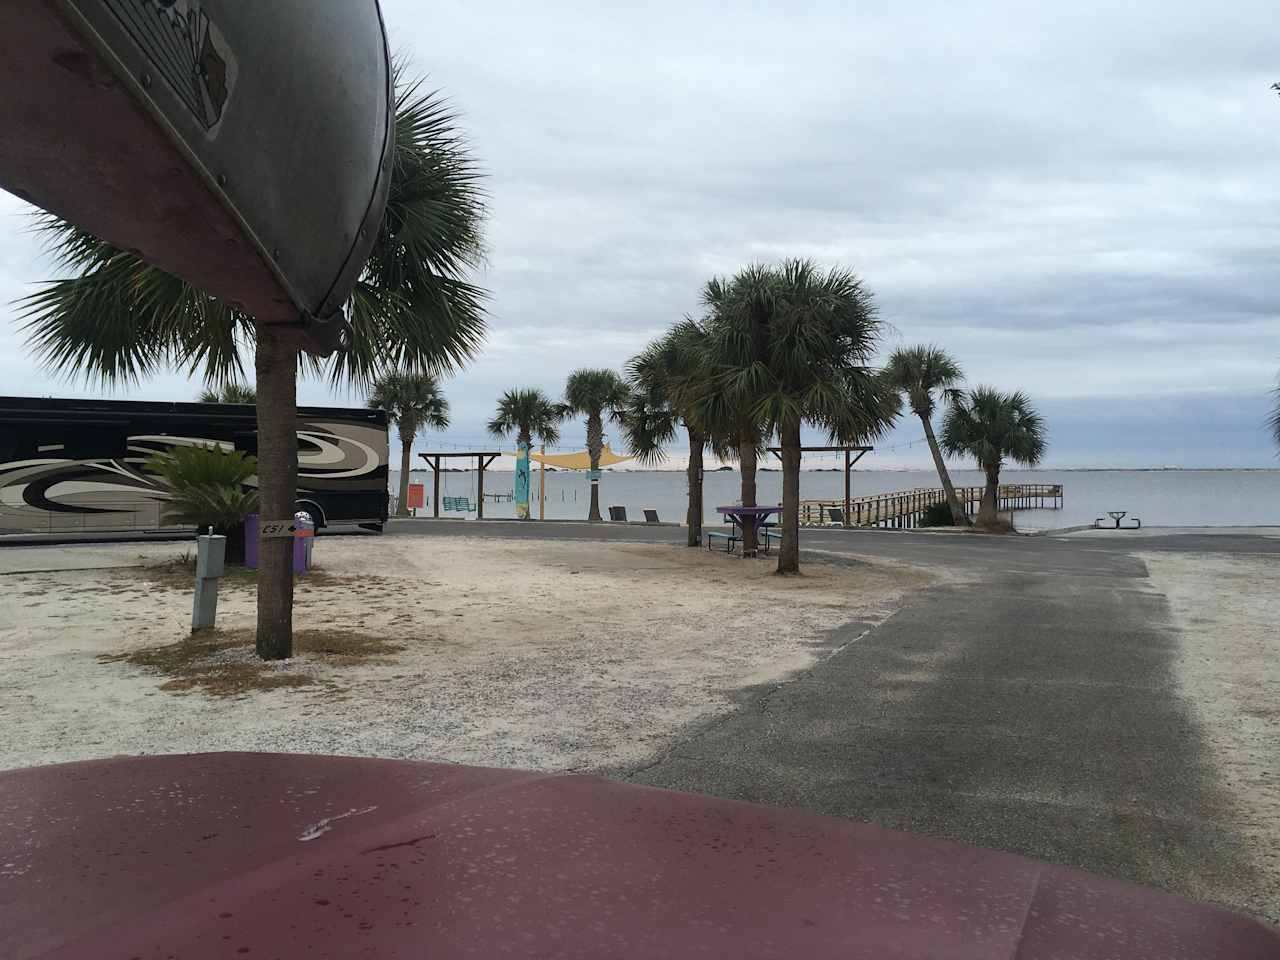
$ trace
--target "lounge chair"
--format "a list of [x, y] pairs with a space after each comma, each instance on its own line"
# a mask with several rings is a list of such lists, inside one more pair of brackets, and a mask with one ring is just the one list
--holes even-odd
[[646, 524], [647, 523], [659, 523], [660, 521], [656, 509], [646, 508], [643, 511]]
[[609, 506], [609, 511], [610, 521], [617, 522], [627, 522], [626, 508], [623, 506]]

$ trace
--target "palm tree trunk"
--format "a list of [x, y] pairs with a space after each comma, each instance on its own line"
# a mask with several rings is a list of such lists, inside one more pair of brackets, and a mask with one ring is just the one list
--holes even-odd
[[[296, 392], [298, 344], [293, 334], [262, 324], [257, 327], [256, 346], [258, 449], [257, 456], [261, 521], [293, 521], [298, 471]], [[258, 595], [256, 648], [259, 656], [265, 660], [288, 659], [292, 656], [293, 539], [276, 537], [261, 539], [259, 550]]]
[[801, 438], [800, 423], [798, 419], [793, 422], [784, 423], [780, 430], [782, 450], [783, 487], [782, 506], [782, 535], [777, 570], [777, 574], [799, 574], [799, 495], [801, 455]]
[[603, 428], [600, 413], [592, 411], [588, 416], [586, 441], [591, 465], [589, 522], [602, 522], [599, 506], [599, 464], [602, 448]]
[[396, 515], [398, 517], [408, 517], [410, 513], [408, 505], [408, 493], [410, 481], [412, 437], [405, 438], [402, 434], [401, 441], [402, 445], [399, 490], [399, 498]]
[[964, 506], [960, 502], [939, 447], [931, 422], [931, 417], [925, 414], [920, 415], [926, 438], [952, 515], [953, 524], [957, 526], [969, 526], [969, 521]]
[[[743, 506], [756, 507], [756, 479], [757, 463], [756, 440], [754, 433], [748, 432], [742, 436], [738, 450], [741, 479], [741, 500]], [[743, 556], [754, 556], [757, 551], [758, 540], [754, 524], [745, 524], [743, 530]]]
[[978, 526], [994, 527], [998, 522], [998, 498], [999, 476], [999, 464], [985, 466], [986, 483], [977, 519]]
[[689, 428], [689, 461], [687, 469], [688, 493], [687, 527], [688, 531], [687, 546], [696, 547], [701, 545], [703, 513], [703, 450], [705, 443], [704, 435]]

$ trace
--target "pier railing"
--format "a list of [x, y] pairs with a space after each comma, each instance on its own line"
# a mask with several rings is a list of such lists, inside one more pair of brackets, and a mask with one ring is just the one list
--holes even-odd
[[[912, 528], [918, 526], [925, 511], [936, 504], [945, 503], [945, 490], [939, 488], [921, 488], [855, 497], [848, 501], [846, 514], [846, 500], [802, 500], [800, 504], [800, 524], [810, 526], [837, 525], [861, 527], [881, 527]], [[1063, 486], [1059, 484], [1009, 484], [998, 487], [997, 509], [1008, 512], [1020, 509], [1060, 509], [1063, 504]], [[978, 510], [984, 490], [983, 486], [957, 487], [956, 492], [968, 513]]]

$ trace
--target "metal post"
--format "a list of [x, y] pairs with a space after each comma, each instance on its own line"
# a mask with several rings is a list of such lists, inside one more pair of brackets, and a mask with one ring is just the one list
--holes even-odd
[[433, 505], [433, 515], [436, 520], [440, 515], [440, 489], [441, 485], [440, 474], [440, 457], [436, 456], [434, 460]]
[[484, 485], [484, 474], [485, 466], [483, 454], [477, 457], [478, 470], [477, 491], [477, 519], [483, 519]]
[[[545, 520], [545, 480], [546, 466], [545, 459], [540, 462], [540, 483], [539, 506], [539, 520]], [[543, 442], [540, 447], [540, 452], [544, 459], [546, 444]]]
[[851, 522], [850, 518], [851, 498], [851, 451], [846, 447], [844, 451], [845, 466], [844, 489], [844, 527], [849, 527]]
[[226, 537], [219, 535], [207, 535], [197, 537], [197, 556], [195, 590], [192, 621], [192, 632], [214, 627], [216, 618], [218, 579], [224, 574], [225, 562]]

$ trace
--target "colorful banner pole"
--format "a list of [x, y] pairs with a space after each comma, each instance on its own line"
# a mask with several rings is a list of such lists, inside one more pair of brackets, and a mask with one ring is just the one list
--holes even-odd
[[530, 469], [529, 446], [525, 444], [519, 444], [517, 453], [514, 484], [514, 497], [516, 504], [516, 515], [518, 519], [525, 520], [530, 519]]

